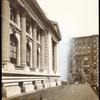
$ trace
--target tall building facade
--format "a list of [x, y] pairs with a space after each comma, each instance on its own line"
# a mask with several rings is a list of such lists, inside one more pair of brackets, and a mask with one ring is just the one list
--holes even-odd
[[59, 42], [61, 39], [59, 28], [56, 22], [50, 21], [45, 15], [40, 7], [36, 1], [37, 0], [2, 0], [2, 89], [3, 87], [2, 96], [5, 97], [11, 97], [17, 95], [21, 95], [21, 93], [26, 93], [36, 91], [41, 89], [55, 86], [60, 85], [59, 74], [59, 61], [58, 63], [59, 55], [59, 49], [58, 51], [59, 46]]
[[72, 39], [72, 46], [70, 56], [70, 58], [69, 63], [70, 61], [69, 68], [70, 66], [69, 75], [69, 81], [75, 82], [86, 83], [86, 82], [92, 85], [94, 84], [97, 88], [98, 87], [99, 77], [99, 57], [98, 59], [99, 55], [99, 43], [98, 45], [99, 41], [99, 36], [97, 35], [91, 35], [93, 36], [77, 37]]

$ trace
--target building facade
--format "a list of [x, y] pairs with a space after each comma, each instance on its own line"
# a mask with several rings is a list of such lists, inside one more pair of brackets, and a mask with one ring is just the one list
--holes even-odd
[[54, 86], [60, 85], [59, 74], [59, 61], [58, 63], [59, 57], [59, 49], [58, 51], [59, 46], [59, 42], [61, 39], [61, 37], [58, 25], [55, 22], [51, 21], [47, 18], [38, 4], [35, 0], [2, 0], [2, 89], [3, 87], [2, 96], [5, 97], [9, 97], [21, 95], [22, 93], [26, 93], [35, 91]]
[[69, 68], [70, 66], [69, 75], [69, 81], [76, 82], [84, 83], [88, 83], [92, 85], [94, 84], [95, 87], [98, 87], [99, 83], [99, 58], [98, 59], [99, 55], [99, 43], [98, 45], [99, 41], [99, 36], [97, 35], [91, 35], [93, 36], [77, 37], [72, 39], [72, 47], [70, 55], [70, 59], [69, 63], [70, 61]]

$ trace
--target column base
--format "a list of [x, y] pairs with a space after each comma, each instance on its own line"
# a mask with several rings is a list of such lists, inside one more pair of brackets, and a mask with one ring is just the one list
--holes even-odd
[[24, 69], [24, 71], [29, 72], [30, 71], [30, 67], [29, 66], [25, 66]]
[[10, 63], [10, 60], [2, 60], [2, 64], [9, 63]]
[[30, 68], [30, 70], [35, 71], [37, 69], [35, 68]]
[[19, 66], [24, 68], [26, 65], [27, 64], [22, 64]]
[[15, 69], [23, 69], [25, 67], [17, 65], [16, 64]]

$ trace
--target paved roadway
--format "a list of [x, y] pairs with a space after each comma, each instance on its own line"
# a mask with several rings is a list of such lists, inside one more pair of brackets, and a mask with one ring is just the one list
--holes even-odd
[[43, 91], [42, 90], [43, 98], [42, 100], [99, 100], [98, 97], [91, 88], [88, 84], [80, 84], [76, 85], [66, 85], [63, 87], [50, 88], [50, 89]]

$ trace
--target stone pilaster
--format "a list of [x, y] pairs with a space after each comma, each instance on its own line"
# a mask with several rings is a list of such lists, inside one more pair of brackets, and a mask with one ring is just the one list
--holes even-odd
[[41, 64], [40, 69], [42, 72], [44, 65], [45, 62], [43, 61], [45, 61], [44, 57], [45, 59], [45, 40], [44, 36], [45, 38], [45, 34], [44, 31], [41, 35]]
[[22, 32], [21, 33], [21, 65], [23, 68], [26, 64], [26, 13], [24, 12], [22, 16], [21, 25]]
[[32, 63], [33, 61], [32, 65], [32, 69], [36, 69], [37, 67], [37, 33], [36, 24], [33, 29], [33, 35], [32, 33], [33, 38], [32, 49], [33, 54], [32, 52]]
[[40, 34], [38, 34], [38, 65], [37, 63], [38, 66], [36, 67], [40, 68], [41, 64], [41, 47], [40, 42], [41, 44], [40, 39]]
[[2, 0], [2, 62], [9, 62], [10, 60], [10, 32], [9, 28], [11, 27], [9, 27], [10, 23], [9, 25], [10, 15], [10, 9], [9, 0]]
[[43, 65], [47, 68], [49, 65], [49, 49], [48, 45], [49, 47], [48, 37], [48, 33], [46, 31], [45, 38], [45, 65]]
[[[30, 54], [30, 68], [32, 68], [32, 49], [31, 47]], [[32, 44], [32, 42], [30, 43]], [[32, 45], [30, 46], [32, 47]]]

